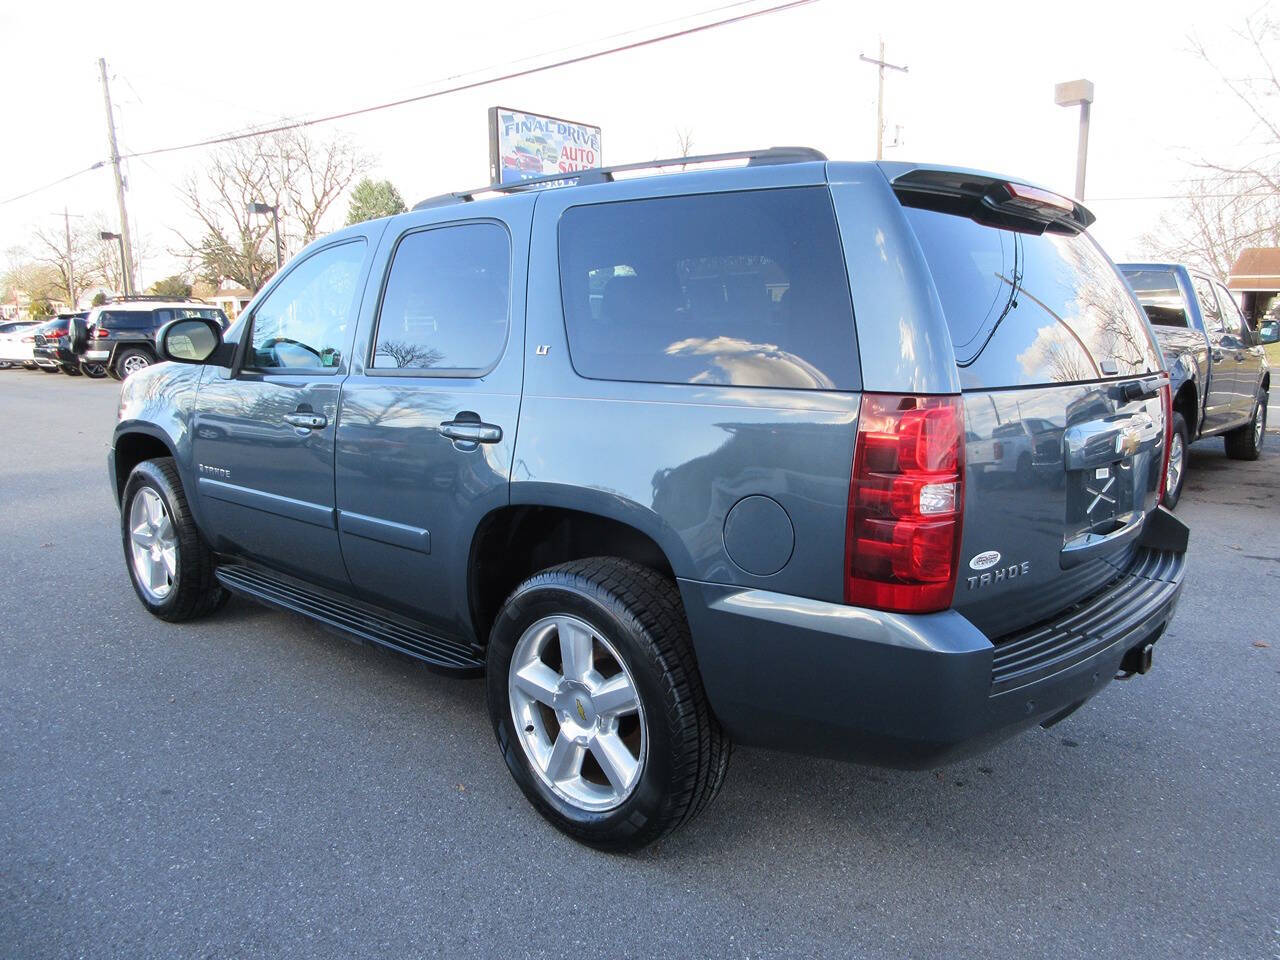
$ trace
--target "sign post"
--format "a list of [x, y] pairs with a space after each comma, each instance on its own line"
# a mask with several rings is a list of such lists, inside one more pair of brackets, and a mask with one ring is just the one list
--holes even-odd
[[490, 182], [498, 185], [562, 173], [566, 174], [602, 166], [601, 130], [598, 126], [501, 107], [491, 107], [488, 112], [490, 149]]

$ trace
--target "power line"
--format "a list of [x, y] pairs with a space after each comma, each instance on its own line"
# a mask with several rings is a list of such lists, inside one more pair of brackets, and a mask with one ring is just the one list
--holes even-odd
[[79, 170], [21, 194], [0, 201], [0, 205], [5, 205], [34, 195], [89, 172], [103, 167], [107, 161], [98, 161], [86, 168]]
[[817, 0], [792, 0], [784, 3], [644, 39], [562, 59], [546, 64], [454, 85], [434, 91], [360, 108], [329, 114], [314, 118], [181, 144], [122, 155], [121, 159], [139, 158], [216, 145], [318, 125], [479, 88], [601, 58], [613, 54], [638, 49], [662, 42], [814, 3]]

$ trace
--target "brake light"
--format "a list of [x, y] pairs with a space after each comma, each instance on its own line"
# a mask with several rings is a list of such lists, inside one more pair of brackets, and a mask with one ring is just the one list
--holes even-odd
[[1164, 447], [1160, 477], [1158, 502], [1163, 502], [1166, 491], [1173, 433], [1173, 414], [1171, 385], [1167, 383], [1160, 389], [1165, 418], [1164, 439]]
[[46, 340], [56, 340], [66, 335], [66, 331], [60, 331], [54, 330], [48, 332], [43, 335]]
[[1023, 184], [1007, 182], [1003, 184], [1010, 198], [1002, 202], [1001, 206], [1015, 208], [1038, 214], [1071, 215], [1076, 207], [1072, 201], [1049, 191]]
[[90, 332], [90, 336], [96, 339], [101, 339], [109, 336], [109, 330], [100, 327], [96, 327]]
[[909, 396], [865, 393], [861, 402], [847, 513], [845, 571], [845, 602], [890, 611], [921, 613], [945, 609], [950, 605], [957, 576], [963, 503], [963, 405], [960, 396]]

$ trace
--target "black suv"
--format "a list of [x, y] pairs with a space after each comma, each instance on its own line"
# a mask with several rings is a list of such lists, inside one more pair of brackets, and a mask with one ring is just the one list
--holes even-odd
[[82, 313], [62, 313], [37, 328], [34, 335], [33, 358], [36, 364], [47, 373], [60, 371], [68, 375], [77, 376], [82, 373], [80, 362], [70, 345], [70, 329], [77, 322], [82, 323], [88, 314]]
[[1159, 506], [1171, 420], [1168, 382], [1140, 306], [1086, 229], [1094, 217], [1077, 203], [1004, 176], [898, 164], [832, 163], [810, 150], [671, 160], [692, 170], [618, 179], [636, 168], [592, 170], [424, 201], [409, 213], [355, 225], [312, 243], [260, 292], [230, 331], [204, 319], [175, 320], [158, 335], [164, 363], [125, 380], [109, 463], [128, 575], [144, 608], [167, 621], [212, 614], [230, 590], [295, 611], [453, 674], [486, 675], [490, 716], [504, 762], [537, 810], [571, 836], [611, 850], [645, 845], [694, 816], [720, 789], [732, 741], [914, 768], [947, 762], [1029, 726], [1059, 722], [1120, 674], [1145, 672], [1182, 588], [1187, 528]]
[[175, 319], [195, 317], [213, 320], [224, 330], [229, 323], [222, 310], [199, 300], [162, 297], [115, 298], [92, 310], [78, 322], [73, 322], [69, 330], [69, 349], [74, 353], [78, 368], [91, 377], [110, 377], [120, 380], [156, 362], [155, 336], [160, 328]]

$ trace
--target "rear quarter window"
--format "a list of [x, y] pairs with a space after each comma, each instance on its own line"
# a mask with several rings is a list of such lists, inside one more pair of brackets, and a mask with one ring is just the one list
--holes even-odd
[[1185, 300], [1174, 271], [1161, 269], [1135, 269], [1123, 271], [1126, 279], [1153, 325], [1185, 328], [1190, 325]]
[[559, 227], [561, 286], [572, 365], [581, 376], [595, 379], [752, 387], [851, 390], [860, 387], [849, 286], [830, 197], [825, 188], [806, 187], [634, 200], [574, 207], [563, 213]]
[[904, 209], [923, 250], [950, 329], [963, 387], [982, 388], [1092, 381], [1155, 372], [1160, 361], [1141, 312], [1113, 264], [1087, 234], [1027, 233], [983, 225], [965, 217], [919, 208]]

